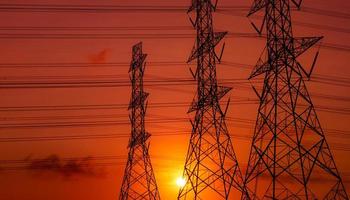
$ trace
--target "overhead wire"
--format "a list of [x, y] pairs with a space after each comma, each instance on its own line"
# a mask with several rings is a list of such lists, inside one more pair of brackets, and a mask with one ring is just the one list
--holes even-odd
[[[168, 5], [164, 6], [160, 5], [123, 5], [91, 4], [21, 4], [2, 3], [0, 6], [0, 11], [5, 12], [79, 12], [102, 13], [121, 13], [126, 12], [130, 13], [135, 12], [161, 12], [163, 13], [180, 12], [182, 13], [188, 11], [188, 5]], [[304, 6], [299, 10], [302, 12], [324, 16], [341, 18], [344, 19], [350, 19], [350, 14], [333, 10], [316, 8]], [[234, 6], [230, 5], [222, 5], [217, 8], [217, 12], [225, 11], [236, 12], [240, 12], [247, 13], [251, 6], [249, 5]]]

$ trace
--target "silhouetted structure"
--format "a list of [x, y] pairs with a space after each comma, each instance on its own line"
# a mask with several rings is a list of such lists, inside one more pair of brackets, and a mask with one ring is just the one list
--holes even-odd
[[309, 79], [316, 61], [318, 54], [314, 57], [314, 61], [309, 71], [297, 61], [298, 57], [319, 41], [323, 37], [293, 37], [290, 11], [292, 3], [299, 8], [301, 1], [295, 0], [255, 0], [249, 14], [251, 15], [262, 9], [265, 13], [263, 22], [259, 30], [253, 23], [256, 30], [260, 33], [265, 23], [267, 35], [267, 51], [258, 61], [249, 79], [264, 75], [264, 84], [262, 90], [258, 95], [260, 102], [258, 113], [245, 180], [246, 187], [250, 190], [250, 199], [321, 199], [338, 200], [349, 199], [334, 161], [305, 84], [303, 79]]
[[184, 168], [183, 177], [186, 182], [185, 186], [180, 189], [178, 199], [194, 200], [199, 199], [227, 199], [233, 187], [240, 192], [243, 184], [243, 180], [227, 128], [225, 121], [225, 117], [228, 105], [224, 111], [220, 107], [220, 99], [226, 95], [232, 88], [222, 86], [218, 86], [216, 76], [216, 63], [220, 62], [221, 56], [215, 53], [215, 48], [228, 32], [214, 32], [212, 22], [212, 13], [217, 7], [209, 0], [193, 0], [188, 12], [195, 11], [196, 15], [195, 20], [190, 19], [197, 32], [197, 37], [196, 42], [188, 61], [197, 60], [197, 68], [195, 72], [191, 71], [194, 78], [197, 82], [197, 93], [188, 112], [195, 112], [194, 120], [192, 122], [192, 133], [190, 138], [190, 142]]
[[151, 135], [145, 131], [145, 119], [146, 107], [145, 103], [149, 94], [143, 91], [143, 78], [145, 67], [145, 62], [146, 54], [143, 54], [142, 49], [142, 43], [139, 43], [134, 46], [133, 45], [132, 60], [129, 72], [130, 72], [130, 77], [132, 84], [132, 95], [128, 110], [131, 110], [130, 118], [131, 124], [131, 136], [128, 147], [129, 151], [128, 158], [124, 174], [124, 177], [119, 198], [121, 200], [159, 200], [160, 196], [156, 182], [148, 151], [149, 149], [149, 142], [146, 142]]

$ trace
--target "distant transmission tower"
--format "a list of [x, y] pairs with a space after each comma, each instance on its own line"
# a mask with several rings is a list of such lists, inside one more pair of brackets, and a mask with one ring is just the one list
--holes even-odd
[[146, 142], [151, 135], [145, 131], [145, 119], [146, 107], [145, 103], [149, 94], [143, 91], [143, 77], [145, 68], [145, 64], [144, 62], [147, 55], [142, 53], [142, 43], [139, 43], [133, 46], [132, 60], [129, 72], [130, 72], [130, 77], [132, 84], [132, 97], [129, 105], [131, 126], [131, 136], [128, 147], [129, 148], [129, 152], [122, 185], [119, 200], [159, 200], [160, 197], [149, 155], [149, 142]]
[[195, 112], [194, 120], [192, 122], [192, 132], [188, 149], [183, 175], [186, 182], [185, 186], [180, 189], [178, 199], [190, 200], [205, 199], [228, 199], [230, 193], [233, 188], [240, 193], [243, 184], [243, 180], [229, 134], [225, 122], [225, 117], [228, 105], [224, 111], [220, 107], [220, 99], [226, 95], [232, 88], [222, 86], [218, 86], [216, 76], [216, 63], [220, 61], [223, 50], [222, 48], [220, 56], [215, 53], [215, 48], [228, 32], [220, 32], [214, 33], [213, 29], [212, 14], [217, 7], [209, 0], [193, 0], [188, 12], [195, 11], [196, 15], [195, 20], [190, 19], [197, 32], [197, 37], [196, 42], [188, 61], [197, 60], [197, 68], [195, 72], [191, 71], [194, 78], [197, 82], [197, 93], [188, 112]]
[[265, 12], [264, 20], [260, 28], [254, 25], [255, 29], [260, 33], [266, 24], [267, 45], [265, 54], [258, 61], [249, 79], [264, 75], [264, 84], [261, 92], [257, 92], [260, 102], [258, 113], [245, 180], [245, 184], [249, 191], [251, 199], [312, 199], [343, 200], [348, 198], [346, 191], [320, 124], [310, 97], [304, 82], [305, 79], [309, 79], [313, 70], [318, 54], [314, 57], [314, 61], [309, 71], [297, 61], [298, 57], [319, 41], [323, 37], [293, 37], [290, 2], [299, 8], [302, 0], [255, 0], [249, 14], [250, 16], [263, 8]]

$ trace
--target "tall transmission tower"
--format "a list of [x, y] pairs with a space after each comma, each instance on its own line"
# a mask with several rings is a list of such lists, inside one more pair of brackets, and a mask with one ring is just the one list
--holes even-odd
[[348, 198], [347, 194], [319, 121], [304, 81], [310, 78], [318, 55], [317, 52], [310, 68], [303, 67], [297, 58], [318, 42], [323, 37], [293, 37], [291, 15], [291, 4], [300, 7], [301, 0], [255, 0], [248, 16], [253, 14], [263, 9], [265, 13], [262, 25], [258, 27], [253, 24], [256, 30], [260, 33], [266, 24], [267, 47], [262, 56], [258, 61], [249, 79], [259, 76], [264, 76], [264, 84], [261, 92], [256, 92], [260, 102], [245, 180], [245, 185], [249, 191], [251, 199], [312, 199], [343, 200]]
[[188, 13], [195, 11], [195, 19], [189, 18], [197, 32], [197, 38], [191, 54], [187, 62], [197, 59], [197, 68], [194, 72], [190, 69], [194, 79], [197, 81], [197, 93], [192, 103], [188, 113], [195, 112], [194, 121], [191, 120], [192, 127], [192, 131], [183, 173], [183, 177], [186, 183], [184, 187], [180, 188], [178, 199], [194, 200], [199, 199], [228, 199], [230, 192], [234, 189], [238, 191], [240, 196], [242, 190], [243, 180], [225, 121], [228, 103], [225, 110], [220, 109], [220, 99], [224, 97], [232, 88], [222, 86], [218, 86], [216, 76], [216, 63], [220, 61], [224, 46], [223, 47], [220, 55], [216, 54], [215, 48], [228, 32], [214, 32], [212, 14], [216, 10], [217, 1], [214, 5], [211, 0], [193, 0]]
[[151, 135], [145, 131], [145, 126], [146, 100], [149, 94], [143, 91], [143, 77], [145, 69], [145, 64], [144, 62], [147, 55], [142, 53], [142, 43], [139, 43], [134, 45], [132, 51], [132, 60], [129, 72], [132, 85], [132, 91], [130, 104], [128, 109], [131, 110], [130, 116], [131, 126], [131, 136], [128, 147], [129, 148], [129, 152], [122, 185], [119, 200], [159, 200], [160, 197], [149, 154], [149, 143], [147, 141]]

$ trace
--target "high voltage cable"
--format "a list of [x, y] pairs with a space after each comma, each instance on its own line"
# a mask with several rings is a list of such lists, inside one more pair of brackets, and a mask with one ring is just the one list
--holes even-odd
[[[89, 33], [82, 34], [76, 33], [68, 34], [70, 33], [57, 33], [53, 34], [53, 33], [48, 34], [34, 33], [0, 33], [0, 39], [37, 39], [41, 40], [46, 39], [192, 39], [195, 34], [187, 33], [101, 33], [97, 34]], [[256, 33], [251, 33], [237, 32], [235, 33], [231, 32], [226, 35], [230, 38], [260, 38]], [[333, 45], [336, 46], [336, 44]]]
[[33, 31], [114, 31], [116, 30], [121, 31], [128, 30], [126, 31], [133, 30], [143, 30], [141, 31], [150, 30], [189, 30], [193, 31], [192, 30], [191, 26], [178, 26], [172, 25], [174, 26], [0, 26], [0, 30], [3, 31], [16, 31], [20, 30]]
[[[110, 110], [117, 109], [126, 109], [127, 104], [101, 104], [99, 105], [72, 105], [50, 106], [28, 106], [6, 107], [0, 107], [0, 111], [4, 112], [6, 111], [11, 112], [20, 111], [18, 112], [29, 111], [51, 111], [74, 110], [97, 110], [106, 109]], [[168, 102], [170, 103], [162, 102], [154, 103], [149, 104], [149, 108], [158, 108], [183, 107], [187, 107], [191, 103], [183, 102]], [[317, 108], [323, 111], [338, 113], [350, 114], [349, 108], [345, 107], [331, 107], [322, 105], [318, 105]], [[235, 100], [233, 102], [234, 105], [241, 104], [256, 104], [259, 102], [256, 100], [250, 100], [248, 96], [247, 99]], [[5, 119], [11, 119], [11, 117]]]
[[[60, 4], [62, 5], [54, 4], [0, 4], [0, 10], [4, 12], [14, 12], [12, 11], [19, 12], [86, 12], [101, 13], [106, 12], [110, 13], [110, 12], [114, 13], [131, 12], [162, 12], [166, 13], [171, 12], [178, 12], [183, 13], [187, 11], [187, 6], [175, 6], [177, 5], [169, 6], [163, 6], [139, 5], [135, 6], [119, 5], [68, 5]], [[248, 7], [246, 6], [228, 6], [222, 7], [217, 10], [236, 11], [240, 11], [242, 12], [247, 11]]]
[[[130, 31], [179, 31], [188, 30], [192, 31], [192, 28], [189, 26], [0, 26], [0, 31], [58, 31], [63, 32], [68, 31], [72, 32], [73, 31]], [[324, 30], [342, 33], [346, 33], [346, 34], [350, 33], [350, 29], [347, 29], [342, 27], [338, 27], [326, 25], [316, 24], [298, 21], [294, 23], [299, 26], [316, 29], [320, 30]], [[255, 17], [258, 18], [260, 17]]]
[[[38, 88], [36, 89], [53, 88], [87, 88], [110, 87], [128, 87], [131, 85], [125, 81], [111, 80], [73, 80], [67, 81], [69, 80], [61, 81], [30, 81], [14, 81], [10, 82], [0, 81], [0, 89], [33, 89]], [[174, 79], [172, 80], [151, 80], [145, 81], [145, 85], [149, 87], [164, 86], [172, 86], [191, 85], [195, 84], [193, 80], [187, 79]], [[350, 83], [347, 81], [341, 81], [337, 82], [330, 80], [324, 80], [321, 78], [310, 81], [317, 83], [333, 85], [345, 87], [350, 87]], [[224, 79], [219, 81], [220, 83], [225, 84], [247, 84], [251, 83], [244, 79]]]
[[[26, 68], [45, 67], [56, 68], [75, 67], [79, 67], [77, 68], [84, 67], [118, 67], [122, 66], [125, 67], [129, 67], [130, 63], [128, 62], [109, 62], [107, 63], [0, 63], [0, 67], [3, 68]], [[147, 62], [148, 64], [156, 66], [180, 65], [189, 65], [184, 62], [175, 61], [156, 61], [152, 62]]]
[[[4, 143], [13, 142], [32, 142], [55, 141], [76, 140], [80, 140], [103, 139], [121, 139], [130, 137], [130, 133], [116, 134], [92, 134], [70, 135], [65, 135], [43, 136], [39, 136], [17, 137], [4, 137], [0, 138], [1, 143], [6, 142]], [[191, 133], [187, 131], [175, 131], [171, 130], [167, 132], [166, 131], [160, 132], [152, 132], [152, 136], [157, 137], [161, 137], [180, 136], [182, 135], [187, 136]], [[332, 143], [332, 145], [336, 150], [345, 151], [350, 151], [350, 148], [346, 144], [338, 143]], [[251, 140], [251, 136], [247, 135], [231, 134], [229, 135], [233, 138], [249, 141]], [[336, 137], [338, 133], [327, 132], [326, 135]], [[237, 125], [234, 127], [243, 128], [248, 128], [245, 126], [241, 126]], [[345, 135], [342, 137], [349, 137], [349, 135]]]
[[[76, 127], [83, 126], [81, 127], [96, 126], [106, 126], [125, 125], [129, 125], [129, 121], [125, 120], [125, 121], [106, 120], [102, 121], [103, 120], [99, 121], [91, 121], [71, 122], [59, 122], [43, 123], [45, 122], [37, 123], [26, 123], [18, 124], [20, 123], [14, 124], [6, 124], [0, 125], [0, 129], [17, 128], [39, 128], [60, 127]], [[166, 123], [170, 123], [187, 122], [187, 120], [182, 120], [171, 119], [167, 120], [149, 120], [148, 123], [152, 123], [156, 124], [161, 123], [159, 124]]]
[[[11, 33], [13, 34], [8, 34], [0, 33], [0, 39], [41, 39], [39, 40], [46, 39], [188, 39], [193, 38], [194, 34], [176, 33], [158, 33], [148, 34], [144, 33], [136, 34], [61, 34], [17, 34]], [[342, 51], [350, 51], [350, 45], [344, 45], [329, 43], [324, 43], [319, 46], [329, 49], [337, 50]], [[255, 33], [228, 33], [226, 38], [236, 38], [240, 37], [245, 38], [254, 38], [259, 39], [263, 38]]]
[[[123, 115], [103, 114], [98, 115], [94, 114], [96, 115], [84, 115], [64, 116], [57, 116], [55, 119], [84, 119], [94, 119], [99, 118], [97, 119], [104, 118], [118, 118], [123, 117], [126, 119], [117, 122], [120, 123], [121, 121], [126, 124], [128, 123], [127, 119], [127, 115]], [[160, 115], [152, 115], [147, 117], [149, 119], [156, 121], [168, 120], [173, 121], [188, 121], [188, 119], [186, 118], [167, 118], [166, 116]], [[238, 123], [254, 124], [256, 122], [253, 120], [245, 118], [233, 117], [227, 117], [231, 122]], [[8, 118], [7, 120], [15, 119], [18, 120], [18, 119], [23, 120], [41, 120], [45, 119], [49, 120], [50, 118], [47, 116], [43, 117], [22, 117]], [[341, 134], [350, 136], [350, 131], [341, 130], [335, 129], [324, 129], [328, 132], [335, 133], [336, 135], [334, 136], [337, 136], [337, 134]]]
[[[30, 82], [30, 80], [24, 80], [27, 78], [31, 78], [36, 80], [41, 79], [66, 79], [89, 78], [110, 78], [114, 81], [118, 80], [117, 77], [121, 77], [120, 73], [115, 75], [83, 75], [67, 76], [69, 75], [61, 76], [3, 76], [1, 81], [4, 85], [6, 82], [4, 81], [14, 81], [17, 79], [23, 81], [23, 80]], [[312, 80], [320, 81], [323, 83], [338, 84], [345, 85], [350, 83], [350, 79], [346, 77], [329, 75], [315, 74]], [[43, 64], [12, 64], [0, 64], [0, 67], [47, 67], [52, 67], [52, 64], [46, 64], [43, 66]], [[69, 67], [73, 67], [77, 66], [79, 67], [102, 66], [106, 66], [110, 67], [115, 66], [120, 66], [116, 63], [92, 64], [91, 65], [87, 63], [88, 64], [77, 64]], [[158, 82], [167, 81], [176, 81], [180, 79], [193, 82], [193, 79], [181, 78], [175, 78], [167, 77], [167, 78], [156, 76]], [[177, 65], [186, 65], [183, 63], [170, 63], [170, 62], [166, 64], [162, 63], [161, 65], [169, 65], [173, 64]], [[57, 64], [62, 67], [63, 66], [70, 65], [66, 63]], [[240, 67], [249, 66], [249, 64], [240, 64]], [[127, 80], [119, 80], [119, 82], [127, 83]], [[92, 82], [96, 81], [101, 81], [99, 80], [84, 80]], [[161, 63], [150, 63], [155, 66]], [[234, 80], [232, 79], [222, 79], [225, 80]], [[153, 80], [149, 80], [150, 82], [155, 81]], [[223, 63], [227, 66], [228, 64]], [[244, 68], [248, 69], [247, 67]], [[150, 76], [154, 75], [147, 75]], [[246, 79], [241, 79], [244, 80]]]
[[[96, 68], [107, 67], [121, 67], [119, 66], [128, 67], [130, 63], [124, 62], [110, 62], [108, 63], [0, 63], [0, 68], [46, 68], [50, 69], [55, 68], [59, 68], [92, 67]], [[106, 77], [112, 78], [121, 77], [120, 73], [115, 75], [97, 75], [81, 76], [83, 75], [75, 76], [26, 76], [3, 76], [2, 79], [5, 80], [9, 80], [17, 78], [18, 79], [23, 79], [29, 77], [36, 79], [45, 78], [61, 78], [63, 79], [85, 77], [86, 78], [108, 78]], [[326, 75], [314, 73], [314, 78], [323, 79], [329, 81], [333, 81], [339, 83], [346, 83], [350, 82], [350, 78], [342, 76]], [[184, 62], [178, 61], [156, 61], [152, 62], [148, 62], [149, 65], [156, 66], [173, 66], [171, 65], [183, 66], [194, 65], [192, 64], [188, 64]], [[231, 67], [235, 67], [249, 70], [253, 64], [236, 63], [234, 62], [222, 61], [220, 65]], [[155, 77], [158, 78], [165, 78], [163, 77]]]
[[[174, 5], [170, 6], [139, 5], [133, 6], [123, 5], [125, 6], [117, 5], [83, 5], [51, 4], [0, 4], [0, 11], [5, 12], [83, 12], [100, 13], [104, 13], [143, 12], [160, 12], [164, 13], [177, 12], [183, 13], [188, 10], [187, 6], [178, 6]], [[337, 11], [307, 7], [303, 7], [300, 11], [302, 12], [319, 15], [346, 19], [350, 19], [350, 15], [347, 13]], [[221, 6], [217, 10], [217, 12], [234, 12], [245, 13], [249, 10], [250, 6]]]
[[[97, 69], [103, 67], [117, 67], [121, 69], [120, 67], [129, 67], [130, 63], [128, 62], [115, 62], [93, 63], [80, 63], [76, 62], [66, 63], [47, 63], [41, 62], [43, 63], [0, 63], [0, 68], [45, 68], [49, 69], [58, 68], [88, 68], [92, 67]], [[195, 65], [192, 63], [187, 63], [183, 61], [151, 61], [146, 63], [149, 65], [156, 66], [174, 66], [172, 65], [188, 67], [187, 66]], [[222, 67], [223, 66], [238, 68], [243, 69], [250, 70], [256, 64], [240, 63], [228, 61], [223, 61], [220, 63]], [[325, 75], [321, 74], [313, 73], [313, 77], [317, 77], [335, 80], [336, 81], [350, 81], [350, 78], [346, 77], [342, 74], [342, 76], [336, 75]], [[11, 77], [2, 76], [3, 81]], [[114, 77], [120, 76], [120, 74], [116, 75], [108, 75]], [[45, 77], [43, 76], [32, 76], [35, 78]], [[105, 76], [106, 75], [93, 75], [97, 77]], [[12, 76], [22, 78], [26, 76]], [[61, 77], [63, 76], [49, 76], [52, 77]], [[76, 76], [69, 76], [70, 77], [78, 77]], [[63, 77], [69, 77], [65, 76]], [[91, 77], [93, 76], [88, 76]]]
[[[21, 111], [19, 112], [28, 111], [51, 111], [74, 110], [96, 110], [107, 109], [111, 110], [116, 109], [125, 109], [127, 106], [127, 104], [120, 103], [118, 104], [91, 104], [83, 105], [85, 104], [77, 105], [54, 105], [50, 106], [50, 105], [44, 106], [46, 105], [40, 106], [42, 105], [34, 106], [18, 106], [0, 107], [0, 111], [4, 112], [8, 111], [9, 112]], [[191, 103], [187, 102], [157, 102], [155, 103], [150, 103], [148, 107], [155, 108], [161, 108], [180, 107], [187, 106]], [[330, 95], [326, 95], [319, 93], [313, 94], [313, 97], [319, 99], [335, 100], [340, 101], [350, 101], [350, 98], [338, 96]], [[234, 99], [233, 102], [234, 104], [257, 103], [256, 99], [249, 96], [244, 96], [246, 97], [238, 96], [242, 98]], [[318, 108], [324, 110], [329, 110], [337, 112], [349, 113], [349, 109], [345, 107], [334, 107], [334, 108], [326, 106], [319, 105]], [[232, 96], [236, 98], [238, 97]], [[244, 88], [247, 89], [249, 88]]]
[[[96, 110], [107, 109], [111, 110], [116, 109], [124, 109], [128, 106], [125, 104], [101, 104], [99, 105], [79, 105], [45, 106], [28, 106], [6, 107], [0, 107], [0, 111], [6, 111], [10, 112], [19, 111], [21, 112], [26, 111], [51, 111], [74, 110]], [[332, 107], [319, 105], [315, 106], [322, 111], [333, 113], [345, 114], [349, 114], [350, 112], [349, 108], [345, 107]], [[183, 102], [173, 102], [169, 103], [151, 103], [148, 107], [155, 108], [160, 108], [181, 107], [185, 107], [189, 105], [189, 103]], [[349, 101], [349, 99], [345, 97], [334, 96], [328, 95], [317, 94], [313, 96], [319, 99], [323, 99], [343, 101]], [[245, 100], [239, 99], [234, 100], [233, 102], [235, 105], [240, 104], [255, 104], [258, 102], [255, 100], [250, 100], [249, 97]]]
[[[53, 122], [21, 123], [16, 123], [0, 124], [0, 129], [26, 128], [40, 128], [59, 127], [79, 127], [100, 126], [112, 126], [129, 125], [129, 121], [127, 120], [118, 120], [120, 121], [112, 120], [98, 120], [100, 121], [94, 120], [96, 121], [80, 121], [66, 122], [62, 121], [58, 122]], [[161, 124], [166, 123], [164, 124], [173, 123], [188, 122], [188, 119], [182, 118], [175, 118], [171, 119], [152, 119], [148, 121], [148, 123], [157, 124]], [[230, 121], [235, 122], [237, 121], [235, 121], [230, 119]]]
[[[71, 105], [52, 105], [22, 106], [18, 106], [0, 107], [0, 111], [12, 111], [10, 112], [19, 111], [46, 111], [73, 110], [77, 110], [110, 109], [125, 109], [127, 106], [127, 104], [119, 103], [118, 104], [114, 103], [115, 104], [83, 104], [79, 105], [75, 104]], [[185, 106], [190, 104], [190, 102], [157, 102], [155, 103], [151, 103], [150, 102], [149, 107], [160, 107]], [[312, 96], [314, 96], [318, 98], [323, 98], [333, 100], [345, 101], [349, 101], [350, 99], [346, 97], [327, 95], [317, 93]], [[234, 103], [254, 102], [257, 100], [253, 100], [249, 99], [252, 97], [243, 97], [245, 98], [234, 99], [233, 102]], [[236, 96], [232, 96], [236, 98], [238, 97]], [[254, 98], [251, 99], [255, 99], [255, 96]], [[243, 96], [238, 96], [241, 97]]]
[[[106, 82], [113, 83], [122, 83], [120, 84], [128, 83], [128, 79], [121, 79], [117, 77], [125, 77], [120, 74], [109, 74], [107, 75], [66, 75], [56, 76], [58, 75], [50, 76], [0, 76], [0, 83], [4, 85], [13, 84], [45, 84], [45, 83], [49, 84], [62, 83], [58, 81], [71, 81], [66, 83], [77, 83], [81, 82], [88, 83], [102, 83]], [[194, 80], [186, 77], [169, 77], [157, 76], [151, 74], [147, 76], [152, 78], [146, 78], [146, 82], [151, 83], [160, 83], [167, 82], [171, 83], [176, 82], [195, 82]], [[350, 79], [343, 77], [338, 76], [329, 77], [325, 75], [318, 74], [313, 77], [312, 81], [315, 80], [321, 80], [327, 82], [332, 82], [346, 84], [350, 84]], [[252, 83], [246, 79], [238, 78], [225, 78], [219, 80], [224, 81], [244, 81]], [[258, 79], [257, 81], [262, 81], [262, 79]], [[44, 82], [49, 80], [53, 82]]]
[[[1, 83], [0, 85], [0, 89], [23, 89], [28, 88], [32, 89], [37, 88], [41, 89], [46, 88], [90, 88], [97, 87], [95, 88], [102, 87], [128, 87], [131, 85], [126, 83], [121, 83], [117, 81], [93, 81], [95, 82], [87, 81], [74, 81], [72, 82], [35, 82], [29, 83], [31, 82], [21, 83]], [[166, 82], [151, 82], [144, 84], [149, 87], [158, 86], [174, 86], [189, 85], [193, 85], [193, 82], [187, 81], [182, 82], [176, 81], [170, 81]], [[223, 81], [220, 83], [227, 84], [241, 84], [248, 83], [245, 81]]]

